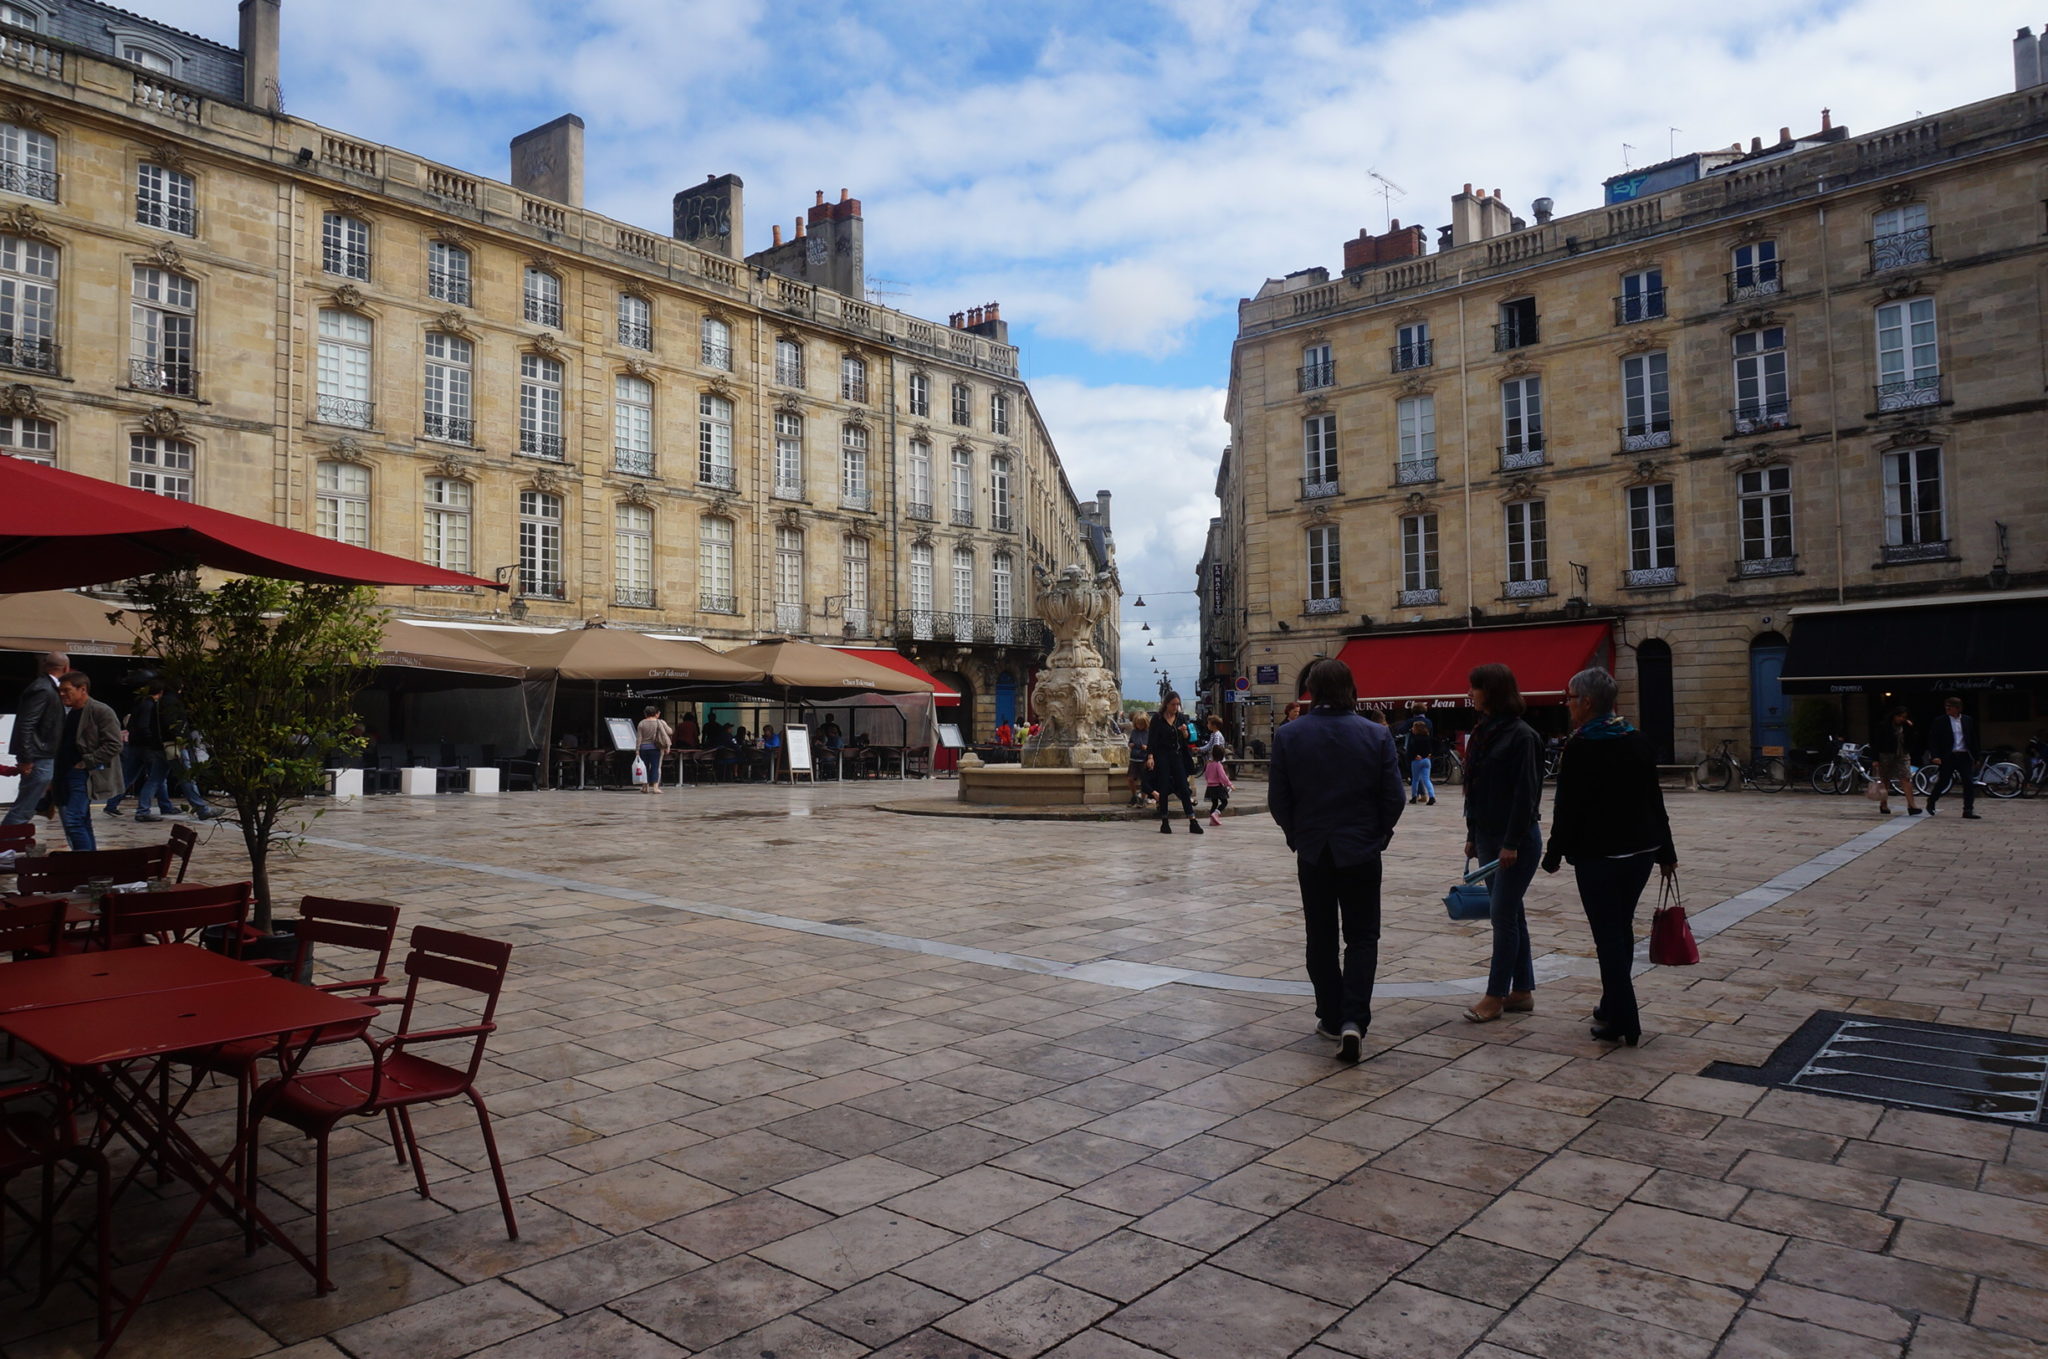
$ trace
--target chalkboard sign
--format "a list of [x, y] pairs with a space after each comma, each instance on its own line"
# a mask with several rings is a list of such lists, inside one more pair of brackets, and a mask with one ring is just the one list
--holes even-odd
[[943, 724], [938, 724], [939, 741], [942, 748], [956, 750], [966, 749], [966, 743], [958, 726], [954, 724]]
[[614, 749], [623, 751], [636, 749], [637, 744], [635, 724], [629, 718], [613, 717], [605, 720]]
[[805, 725], [791, 725], [784, 728], [784, 738], [789, 770], [793, 782], [797, 775], [814, 776], [813, 762], [809, 728]]

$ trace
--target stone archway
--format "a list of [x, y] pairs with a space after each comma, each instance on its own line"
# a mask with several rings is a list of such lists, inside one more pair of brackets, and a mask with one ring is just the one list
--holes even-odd
[[930, 672], [943, 689], [959, 695], [954, 699], [940, 699], [937, 703], [937, 720], [941, 723], [952, 724], [958, 727], [964, 740], [971, 746], [977, 739], [974, 721], [975, 688], [966, 675], [956, 670], [942, 669]]

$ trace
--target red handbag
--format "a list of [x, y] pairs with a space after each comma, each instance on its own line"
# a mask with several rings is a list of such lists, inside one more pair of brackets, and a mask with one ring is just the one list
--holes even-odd
[[1694, 965], [1700, 961], [1700, 954], [1680, 899], [1675, 876], [1661, 879], [1660, 904], [1653, 917], [1648, 954], [1651, 964], [1666, 966]]

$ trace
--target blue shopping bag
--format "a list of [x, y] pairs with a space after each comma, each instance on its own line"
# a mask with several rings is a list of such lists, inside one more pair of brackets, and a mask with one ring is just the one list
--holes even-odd
[[1455, 921], [1483, 919], [1490, 917], [1490, 886], [1487, 881], [1498, 867], [1498, 860], [1486, 864], [1476, 870], [1470, 870], [1471, 859], [1467, 859], [1466, 864], [1469, 871], [1447, 891], [1444, 901], [1450, 919]]

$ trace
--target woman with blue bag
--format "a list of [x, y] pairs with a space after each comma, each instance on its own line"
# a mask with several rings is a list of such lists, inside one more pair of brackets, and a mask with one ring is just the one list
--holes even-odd
[[1523, 902], [1543, 850], [1539, 820], [1543, 776], [1540, 738], [1521, 717], [1526, 707], [1511, 669], [1502, 664], [1488, 664], [1476, 667], [1468, 675], [1470, 701], [1482, 719], [1470, 738], [1465, 770], [1466, 857], [1499, 864], [1490, 879], [1493, 944], [1486, 995], [1464, 1012], [1471, 1023], [1493, 1022], [1508, 1012], [1533, 1011], [1533, 958]]

